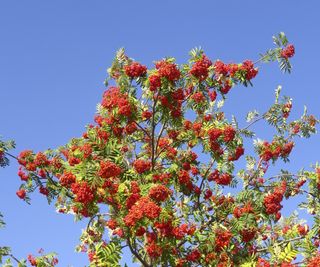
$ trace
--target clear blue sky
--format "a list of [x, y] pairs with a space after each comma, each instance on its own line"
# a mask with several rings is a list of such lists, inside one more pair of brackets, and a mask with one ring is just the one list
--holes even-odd
[[[226, 107], [231, 112], [240, 114], [239, 119], [243, 119], [246, 111], [254, 108], [264, 111], [273, 100], [274, 90], [278, 84], [282, 84], [284, 93], [294, 98], [293, 117], [301, 113], [305, 103], [315, 115], [320, 116], [320, 90], [318, 82], [320, 56], [319, 52], [320, 34], [320, 4], [318, 0], [300, 1], [211, 1], [166, 0], [158, 1], [105, 1], [62, 0], [48, 1], [38, 0], [20, 1], [0, 1], [0, 99], [1, 103], [0, 132], [6, 139], [15, 139], [17, 143], [15, 154], [24, 149], [43, 150], [65, 144], [69, 139], [82, 133], [86, 124], [92, 122], [96, 104], [100, 101], [103, 90], [103, 81], [116, 49], [125, 46], [128, 55], [151, 67], [152, 61], [167, 56], [175, 56], [180, 64], [187, 60], [189, 49], [201, 45], [212, 60], [218, 58], [228, 62], [249, 59], [257, 59], [259, 53], [272, 46], [271, 36], [283, 30], [296, 47], [292, 75], [282, 75], [275, 64], [263, 66], [254, 82], [255, 88], [236, 88], [231, 94], [232, 98]], [[15, 193], [20, 184], [16, 165], [13, 161], [9, 168], [0, 170], [0, 210], [5, 216], [7, 228], [0, 231], [0, 245], [11, 245], [15, 254], [20, 258], [41, 248], [59, 253], [60, 266], [83, 266], [87, 264], [86, 255], [73, 253], [84, 224], [74, 224], [72, 216], [56, 214], [53, 206], [48, 207], [45, 199], [37, 194], [32, 195], [32, 205], [28, 206], [17, 198]], [[303, 142], [299, 142], [292, 155], [292, 171], [320, 159], [320, 135]], [[264, 138], [272, 132], [262, 131]]]

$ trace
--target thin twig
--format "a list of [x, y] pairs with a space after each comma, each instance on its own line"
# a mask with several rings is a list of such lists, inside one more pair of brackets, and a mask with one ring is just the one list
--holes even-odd
[[4, 254], [1, 256], [6, 256], [10, 257], [14, 260], [20, 265], [23, 264], [12, 254]]
[[13, 155], [8, 152], [4, 151], [4, 155], [5, 154], [10, 157], [13, 158], [18, 161], [18, 157], [17, 157]]
[[151, 138], [150, 134], [138, 123], [135, 121], [134, 122], [146, 135], [150, 138]]
[[127, 239], [127, 243], [131, 252], [143, 265], [143, 266], [147, 267], [151, 267], [152, 266], [148, 264], [139, 254], [139, 253], [134, 250], [131, 244], [130, 238], [128, 237]]

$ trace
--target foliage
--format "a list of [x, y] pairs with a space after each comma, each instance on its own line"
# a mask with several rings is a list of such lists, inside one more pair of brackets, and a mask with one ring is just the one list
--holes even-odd
[[[319, 244], [320, 178], [320, 169], [317, 164], [307, 171], [303, 169], [296, 174], [283, 169], [278, 175], [271, 175], [272, 167], [280, 161], [288, 162], [296, 138], [307, 138], [316, 132], [317, 119], [305, 111], [300, 118], [293, 120], [289, 119], [293, 99], [281, 95], [281, 86], [276, 89], [275, 103], [263, 114], [255, 110], [247, 114], [247, 127], [241, 128], [235, 116], [229, 121], [223, 110], [227, 98], [237, 85], [250, 86], [259, 71], [258, 63], [277, 61], [284, 72], [291, 72], [290, 58], [294, 55], [294, 46], [289, 43], [283, 32], [274, 38], [275, 47], [269, 50], [255, 63], [249, 60], [239, 63], [227, 64], [219, 60], [212, 62], [200, 48], [192, 49], [188, 63], [178, 66], [172, 57], [155, 62], [155, 68], [150, 69], [126, 56], [124, 49], [119, 50], [110, 68], [105, 84], [116, 84], [107, 88], [98, 106], [94, 124], [90, 124], [80, 138], [74, 138], [66, 145], [57, 149], [36, 153], [30, 150], [22, 151], [17, 159], [20, 164], [19, 176], [23, 182], [16, 195], [29, 202], [29, 194], [37, 190], [55, 204], [59, 213], [72, 214], [79, 220], [89, 218], [88, 225], [80, 238], [81, 242], [77, 249], [88, 254], [91, 266], [119, 266], [122, 249], [127, 248], [132, 254], [133, 260], [145, 266], [298, 266], [293, 263], [296, 257], [304, 257], [301, 266], [311, 266], [317, 258], [317, 248]], [[314, 224], [309, 229], [295, 214], [285, 219], [281, 214], [283, 200], [292, 198], [297, 195], [305, 196], [305, 201], [300, 206], [314, 216]], [[271, 140], [259, 140], [251, 126], [260, 121], [264, 121], [277, 132]], [[254, 154], [249, 154], [244, 146], [244, 138], [253, 139]], [[236, 173], [237, 162], [244, 155], [247, 165]]]
[[[2, 141], [0, 138], [0, 167], [4, 167], [8, 165], [9, 165], [9, 160], [7, 155], [6, 154], [8, 151], [16, 147], [14, 141]], [[1, 139], [1, 135], [0, 137]]]

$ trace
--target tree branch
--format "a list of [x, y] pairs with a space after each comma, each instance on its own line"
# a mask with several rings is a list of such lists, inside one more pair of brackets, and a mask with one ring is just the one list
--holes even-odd
[[142, 263], [144, 267], [153, 267], [147, 263], [139, 254], [139, 253], [134, 250], [130, 241], [130, 240], [129, 236], [127, 239], [127, 243], [132, 254]]

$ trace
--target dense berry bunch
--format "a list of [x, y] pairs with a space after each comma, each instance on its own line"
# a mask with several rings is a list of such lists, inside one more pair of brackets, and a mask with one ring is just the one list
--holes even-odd
[[127, 95], [128, 94], [121, 93], [119, 88], [116, 87], [112, 87], [104, 93], [102, 103], [101, 103], [103, 107], [110, 111], [115, 110], [113, 109], [117, 108], [117, 114], [122, 116], [129, 117], [133, 114], [134, 110], [134, 106], [131, 104]]
[[59, 177], [60, 182], [62, 186], [69, 187], [74, 183], [76, 182], [76, 177], [73, 173], [69, 172], [64, 172], [64, 174]]
[[129, 211], [128, 215], [124, 218], [124, 221], [127, 226], [132, 226], [136, 225], [137, 222], [144, 217], [145, 217], [151, 220], [155, 219], [160, 216], [161, 208], [147, 197], [142, 197], [133, 205]]
[[294, 144], [292, 141], [285, 143], [274, 140], [272, 143], [266, 142], [268, 141], [263, 142], [263, 143], [260, 149], [260, 158], [267, 162], [272, 159], [274, 161], [281, 157], [285, 159], [288, 157], [292, 150], [294, 146]]
[[134, 62], [129, 65], [125, 66], [125, 73], [131, 78], [136, 78], [142, 76], [144, 76], [147, 72], [147, 67], [142, 65], [141, 64], [137, 62]]
[[245, 60], [247, 61], [244, 61], [240, 68], [241, 71], [242, 69], [245, 73], [246, 79], [249, 80], [253, 79], [255, 76], [256, 78], [256, 76], [258, 72], [257, 68], [255, 68], [253, 62], [249, 60]]
[[318, 252], [318, 255], [310, 259], [307, 264], [307, 267], [318, 267], [320, 263], [320, 255]]
[[209, 68], [212, 64], [212, 62], [204, 55], [202, 55], [201, 59], [200, 59], [194, 63], [189, 73], [194, 76], [201, 81], [205, 80], [208, 76], [209, 72]]
[[100, 169], [98, 175], [103, 178], [107, 178], [114, 177], [120, 175], [122, 171], [121, 168], [114, 163], [110, 161], [101, 161], [100, 164]]
[[284, 183], [279, 187], [275, 188], [273, 192], [271, 192], [267, 195], [264, 198], [264, 203], [265, 209], [267, 214], [277, 214], [282, 208], [281, 201], [283, 200], [283, 196], [285, 192], [286, 188], [286, 183]]
[[161, 87], [161, 77], [157, 74], [155, 75], [150, 75], [149, 78], [150, 87], [150, 91], [154, 91]]
[[87, 182], [81, 182], [77, 183], [73, 183], [71, 187], [72, 191], [76, 196], [75, 201], [85, 204], [85, 205], [93, 201], [94, 197], [94, 193], [92, 189], [88, 184]]
[[151, 162], [149, 161], [144, 160], [140, 159], [139, 159], [137, 160], [133, 163], [133, 165], [134, 167], [137, 172], [137, 173], [141, 174], [150, 170], [151, 166]]
[[232, 236], [232, 233], [228, 231], [221, 230], [217, 230], [215, 234], [216, 235], [215, 246], [215, 250], [219, 252], [220, 251], [221, 251], [230, 244]]
[[157, 69], [160, 76], [165, 78], [172, 82], [176, 81], [180, 78], [181, 74], [179, 69], [178, 69], [177, 65], [164, 60], [163, 60], [156, 63], [156, 69]]
[[295, 49], [293, 45], [291, 44], [287, 45], [281, 52], [281, 57], [282, 57], [286, 59], [293, 57], [295, 53]]
[[155, 185], [157, 186], [152, 187], [149, 192], [149, 197], [154, 200], [160, 202], [165, 201], [169, 196], [171, 192], [166, 186], [160, 185]]

